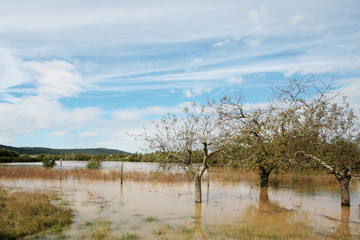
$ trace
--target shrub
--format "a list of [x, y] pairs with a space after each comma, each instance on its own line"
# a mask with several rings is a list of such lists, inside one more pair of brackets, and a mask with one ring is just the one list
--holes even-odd
[[42, 159], [42, 161], [43, 167], [48, 168], [53, 168], [56, 164], [55, 160], [50, 159], [46, 158]]
[[101, 160], [94, 159], [90, 159], [92, 160], [88, 161], [87, 166], [86, 165], [87, 169], [91, 169], [95, 170], [96, 169], [100, 169], [102, 166]]

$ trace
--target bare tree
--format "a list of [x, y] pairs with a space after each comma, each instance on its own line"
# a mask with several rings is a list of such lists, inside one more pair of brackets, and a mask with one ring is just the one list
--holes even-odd
[[[182, 114], [169, 114], [162, 118], [159, 123], [153, 122], [153, 129], [146, 129], [142, 137], [147, 143], [150, 150], [161, 152], [163, 157], [156, 159], [165, 166], [175, 164], [181, 167], [194, 176], [195, 184], [195, 202], [202, 202], [201, 185], [201, 180], [204, 173], [209, 167], [209, 161], [216, 153], [220, 152], [220, 147], [221, 139], [217, 121], [216, 109], [213, 106], [213, 102], [206, 105], [199, 105], [192, 103], [190, 107], [185, 107]], [[195, 163], [199, 156], [200, 151], [202, 156], [199, 164]]]

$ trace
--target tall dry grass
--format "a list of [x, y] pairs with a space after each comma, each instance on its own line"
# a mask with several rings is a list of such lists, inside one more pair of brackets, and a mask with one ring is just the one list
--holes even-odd
[[[24, 178], [31, 179], [60, 179], [60, 169], [48, 169], [36, 167], [20, 167], [0, 166], [0, 178], [15, 179], [20, 179]], [[179, 182], [189, 182], [193, 180], [192, 175], [185, 173], [163, 172], [151, 171], [153, 172], [129, 171], [124, 171], [124, 178], [125, 181], [178, 183]], [[279, 184], [313, 183], [324, 184], [328, 183], [333, 184], [337, 182], [333, 175], [319, 172], [304, 172], [298, 173], [294, 172], [280, 175], [270, 174], [270, 183]], [[101, 170], [79, 169], [63, 169], [62, 174], [62, 179], [85, 180], [119, 181], [121, 176], [121, 170]], [[212, 182], [237, 182], [244, 181], [256, 184], [258, 183], [259, 177], [256, 171], [251, 171], [243, 169], [234, 170], [232, 169], [223, 169], [215, 168], [214, 170], [210, 170], [210, 178]], [[203, 178], [203, 182], [207, 180], [206, 173]]]
[[[15, 179], [20, 179], [24, 178], [31, 179], [60, 179], [60, 170], [56, 169], [48, 169], [36, 167], [14, 167], [0, 166], [0, 178]], [[124, 174], [124, 179], [129, 181], [160, 182], [178, 182], [191, 181], [193, 177], [189, 174], [182, 173], [162, 172], [158, 172], [154, 171], [150, 172], [130, 171], [126, 171]], [[79, 180], [93, 180], [114, 181], [118, 181], [121, 176], [121, 170], [101, 170], [79, 169], [63, 169], [62, 174], [62, 179], [64, 180], [68, 179]]]
[[0, 239], [17, 239], [24, 236], [33, 234], [53, 227], [55, 230], [60, 231], [65, 226], [72, 223], [72, 218], [73, 214], [71, 209], [66, 208], [53, 205], [48, 195], [40, 193], [16, 192], [11, 193], [0, 187]]

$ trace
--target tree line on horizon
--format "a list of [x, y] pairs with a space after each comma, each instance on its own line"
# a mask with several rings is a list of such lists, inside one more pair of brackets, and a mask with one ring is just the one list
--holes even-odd
[[18, 152], [20, 154], [35, 155], [44, 154], [59, 155], [80, 154], [86, 154], [90, 155], [99, 154], [111, 154], [109, 155], [123, 153], [121, 154], [131, 155], [131, 153], [129, 152], [124, 151], [115, 149], [103, 148], [87, 148], [79, 149], [81, 148], [75, 149], [57, 149], [42, 147], [14, 147], [0, 144], [0, 149], [4, 148], [10, 150]]

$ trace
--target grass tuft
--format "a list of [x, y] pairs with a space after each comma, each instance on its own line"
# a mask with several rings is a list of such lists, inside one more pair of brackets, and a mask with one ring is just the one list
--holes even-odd
[[157, 221], [159, 220], [155, 217], [151, 216], [147, 217], [143, 220], [146, 222], [152, 222]]
[[112, 239], [111, 233], [112, 231], [111, 227], [111, 223], [108, 219], [98, 218], [93, 221], [86, 221], [81, 227], [83, 231], [83, 232], [79, 237], [79, 239], [104, 240], [108, 240]]
[[135, 240], [139, 239], [139, 236], [137, 234], [133, 233], [124, 233], [126, 234], [122, 234], [121, 239], [122, 240]]
[[40, 193], [18, 192], [9, 193], [6, 189], [0, 188], [0, 239], [15, 239], [49, 229], [52, 229], [60, 233], [64, 227], [72, 222], [73, 213], [71, 209], [60, 206], [56, 206], [52, 204], [50, 199], [47, 195]]

